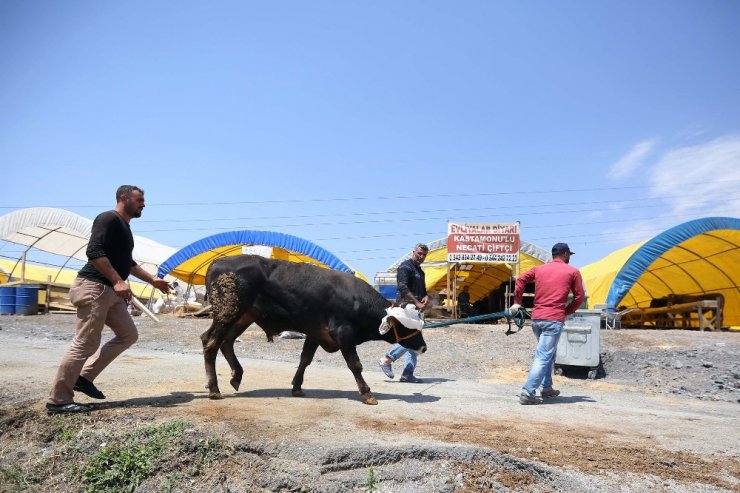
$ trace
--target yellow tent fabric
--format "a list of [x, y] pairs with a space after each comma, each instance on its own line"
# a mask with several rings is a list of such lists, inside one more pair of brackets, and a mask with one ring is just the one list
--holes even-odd
[[605, 304], [610, 289], [617, 274], [630, 258], [646, 241], [642, 241], [622, 248], [610, 254], [598, 261], [587, 265], [579, 269], [582, 275], [588, 299], [588, 308], [593, 309], [595, 304]]
[[[512, 273], [510, 264], [467, 264], [453, 272], [457, 279], [456, 283], [459, 291], [468, 284], [472, 303], [487, 296], [490, 292], [509, 280]], [[427, 291], [431, 292], [444, 290], [447, 286], [447, 265], [422, 265], [426, 278]], [[524, 272], [535, 266], [546, 263], [542, 260], [520, 252], [520, 272]], [[446, 247], [444, 254], [446, 259]]]
[[[71, 269], [61, 269], [57, 267], [51, 267], [34, 264], [27, 262], [25, 266], [25, 282], [31, 284], [46, 283], [50, 275], [53, 283], [71, 285], [74, 281], [77, 275], [77, 270]], [[6, 273], [12, 271], [17, 262], [4, 259], [0, 259], [0, 270], [7, 272], [5, 273], [0, 272], [0, 282], [4, 283], [14, 281], [20, 281], [20, 267], [15, 268], [15, 275], [10, 279]], [[131, 280], [129, 283], [135, 296], [142, 298], [147, 298], [152, 295], [153, 287], [145, 283], [138, 282]]]
[[[32, 283], [46, 283], [50, 275], [52, 282], [71, 285], [77, 274], [77, 270], [67, 269], [62, 269], [55, 267], [42, 266], [26, 262], [25, 268], [25, 282]], [[0, 274], [0, 278], [1, 282], [20, 281], [20, 266], [16, 266], [16, 261], [0, 259], [0, 268], [6, 272], [14, 272], [13, 277], [9, 280], [7, 274]]]
[[[472, 263], [459, 265], [454, 272], [457, 279], [456, 283], [458, 290], [467, 285], [470, 293], [471, 303], [486, 297], [503, 283], [509, 281], [511, 274], [511, 268], [509, 264], [485, 264]], [[443, 238], [433, 242], [428, 245], [430, 249], [422, 268], [425, 273], [427, 292], [440, 292], [447, 289], [447, 239]], [[544, 250], [526, 242], [522, 242], [520, 250], [520, 258], [519, 271], [523, 272], [550, 260], [551, 256]], [[411, 254], [407, 254], [396, 261], [388, 271], [395, 271], [400, 263], [409, 258]]]
[[[245, 245], [228, 245], [222, 247], [216, 248], [192, 257], [171, 270], [168, 274], [187, 283], [198, 285], [204, 285], [206, 272], [209, 265], [216, 259], [221, 257], [243, 255], [242, 248]], [[312, 258], [305, 255], [280, 248], [272, 248], [271, 257], [277, 259], [300, 263], [305, 262], [314, 264], [326, 268], [330, 267]], [[356, 270], [355, 273], [356, 276], [368, 282], [367, 278]]]
[[645, 242], [626, 247], [611, 254], [600, 261], [581, 268], [589, 295], [589, 307], [602, 302], [612, 307], [648, 308], [652, 301], [672, 295], [706, 296], [720, 295], [724, 298], [723, 317], [723, 326], [740, 327], [740, 219], [716, 217], [699, 219], [676, 226]]

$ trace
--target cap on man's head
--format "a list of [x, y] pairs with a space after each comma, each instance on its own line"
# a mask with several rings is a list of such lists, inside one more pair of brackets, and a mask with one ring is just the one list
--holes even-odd
[[570, 251], [568, 244], [564, 243], [556, 243], [552, 248], [552, 256], [558, 256], [567, 253], [571, 255], [575, 254], [574, 252]]

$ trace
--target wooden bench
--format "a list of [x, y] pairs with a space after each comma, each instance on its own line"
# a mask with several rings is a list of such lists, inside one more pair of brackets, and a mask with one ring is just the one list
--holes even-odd
[[719, 330], [722, 326], [722, 303], [720, 298], [704, 299], [685, 303], [671, 304], [665, 307], [645, 308], [639, 308], [625, 315], [623, 322], [627, 325], [633, 325], [638, 324], [642, 326], [649, 325], [661, 328], [692, 328], [696, 325], [702, 331], [706, 329], [711, 330]]

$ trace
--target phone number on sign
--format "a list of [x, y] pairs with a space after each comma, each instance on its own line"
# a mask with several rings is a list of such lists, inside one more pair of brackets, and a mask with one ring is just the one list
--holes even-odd
[[448, 262], [489, 262], [512, 263], [518, 262], [518, 255], [514, 254], [463, 254], [455, 253], [453, 254], [448, 254]]

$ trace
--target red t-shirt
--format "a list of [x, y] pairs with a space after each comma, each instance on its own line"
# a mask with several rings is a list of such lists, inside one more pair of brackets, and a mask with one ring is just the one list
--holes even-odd
[[[580, 306], [585, 298], [582, 278], [578, 269], [567, 264], [562, 259], [554, 259], [552, 262], [534, 267], [517, 278], [514, 296], [514, 303], [521, 304], [523, 296], [525, 285], [531, 282], [535, 283], [534, 309], [532, 315], [532, 320], [548, 320], [564, 322], [566, 316], [575, 312]], [[573, 301], [566, 307], [568, 296], [571, 291], [574, 296]]]

